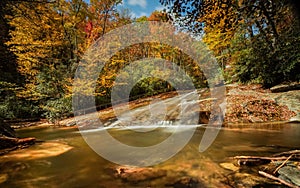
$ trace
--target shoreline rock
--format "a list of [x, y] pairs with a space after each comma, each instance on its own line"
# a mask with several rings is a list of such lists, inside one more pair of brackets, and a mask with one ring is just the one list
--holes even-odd
[[20, 148], [28, 147], [29, 146], [35, 144], [36, 140], [36, 138], [28, 137], [30, 138], [18, 138], [6, 137], [2, 136], [1, 138], [0, 136], [0, 155], [5, 154], [13, 150]]
[[0, 138], [1, 136], [12, 137], [16, 137], [16, 134], [13, 128], [12, 129], [9, 125], [2, 122], [0, 122]]
[[16, 137], [16, 133], [15, 131], [10, 125], [3, 121], [1, 121], [0, 124], [0, 155], [5, 154], [16, 149], [21, 148], [27, 147], [31, 145], [35, 144], [36, 139], [31, 137], [27, 138], [18, 138]]

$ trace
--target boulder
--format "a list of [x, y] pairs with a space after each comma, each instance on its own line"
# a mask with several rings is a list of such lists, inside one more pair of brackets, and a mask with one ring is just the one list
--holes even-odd
[[282, 176], [283, 176], [288, 179], [294, 184], [298, 186], [300, 186], [300, 169], [296, 168], [297, 167], [286, 166], [279, 169], [278, 173]]
[[298, 114], [290, 119], [289, 122], [294, 123], [299, 123], [300, 121], [300, 113], [298, 113]]

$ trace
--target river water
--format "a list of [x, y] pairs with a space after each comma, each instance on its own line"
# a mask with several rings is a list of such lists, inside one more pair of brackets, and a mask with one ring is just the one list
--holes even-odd
[[[14, 151], [8, 154], [0, 157], [0, 187], [95, 187], [173, 187], [179, 186], [178, 182], [183, 181], [184, 178], [199, 182], [195, 187], [228, 187], [226, 184], [226, 177], [233, 172], [223, 169], [219, 164], [228, 160], [228, 157], [239, 155], [261, 155], [265, 156], [284, 151], [300, 148], [300, 124], [274, 124], [272, 125], [254, 125], [248, 126], [244, 125], [221, 129], [216, 139], [210, 147], [203, 153], [199, 152], [199, 144], [206, 127], [198, 127], [189, 143], [178, 153], [167, 161], [161, 163], [151, 167], [140, 168], [124, 167], [113, 163], [101, 157], [85, 142], [77, 128], [55, 128], [51, 127], [22, 129], [17, 132], [20, 137], [35, 137], [42, 142], [37, 142], [34, 146], [21, 150]], [[143, 132], [138, 133], [128, 130], [112, 129], [108, 132], [122, 142], [138, 146], [142, 141], [144, 145], [152, 145], [163, 140], [171, 134], [163, 129], [156, 129], [147, 133]], [[118, 174], [117, 170], [122, 168], [133, 171], [137, 171], [127, 176]], [[102, 147], [115, 147], [108, 143], [100, 145]], [[117, 154], [122, 156], [122, 152]]]

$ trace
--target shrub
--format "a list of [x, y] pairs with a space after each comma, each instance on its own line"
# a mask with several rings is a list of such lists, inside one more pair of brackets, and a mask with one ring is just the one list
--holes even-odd
[[48, 100], [45, 105], [42, 106], [43, 112], [44, 110], [43, 116], [45, 116], [49, 121], [54, 123], [64, 118], [70, 117], [72, 114], [72, 98], [70, 97], [64, 97], [58, 99]]

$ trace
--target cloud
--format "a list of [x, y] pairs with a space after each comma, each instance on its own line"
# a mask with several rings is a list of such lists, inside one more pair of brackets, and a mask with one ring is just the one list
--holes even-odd
[[147, 4], [147, 1], [145, 0], [128, 0], [128, 4], [134, 6], [136, 5], [142, 7], [142, 8], [146, 8]]

